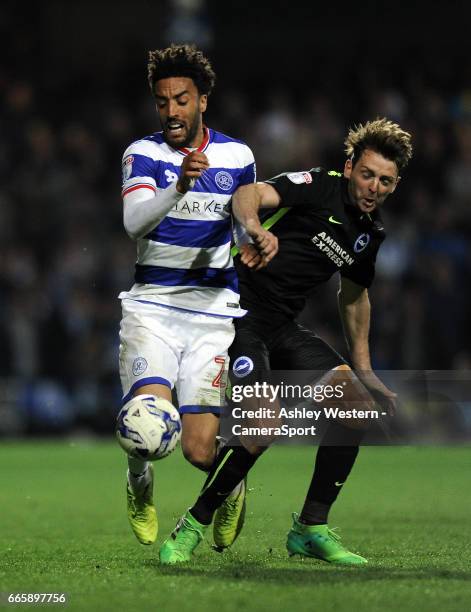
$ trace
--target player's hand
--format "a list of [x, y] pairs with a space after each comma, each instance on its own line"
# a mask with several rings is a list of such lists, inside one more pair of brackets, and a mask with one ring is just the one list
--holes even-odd
[[253, 244], [245, 244], [240, 246], [239, 250], [242, 263], [248, 267], [257, 269], [262, 263], [262, 257], [256, 248]]
[[267, 265], [275, 255], [278, 250], [278, 239], [272, 235], [276, 242], [276, 250], [272, 248], [271, 239], [269, 243], [263, 241], [263, 245], [269, 245], [268, 248], [261, 248], [254, 244], [245, 244], [240, 247], [241, 262], [250, 268], [252, 268], [257, 271], [267, 266]]
[[194, 151], [185, 156], [180, 169], [180, 175], [176, 185], [177, 192], [184, 194], [192, 188], [196, 180], [201, 176], [203, 172], [209, 168], [209, 162], [207, 156], [203, 153], [196, 151]]
[[[254, 268], [256, 271], [266, 266], [278, 252], [278, 238], [273, 234], [263, 228], [258, 221], [248, 222], [246, 226], [246, 230], [248, 234], [254, 241], [254, 246], [261, 258], [261, 260], [257, 265], [249, 266]], [[243, 258], [241, 262], [245, 263]]]
[[362, 371], [360, 372], [356, 371], [357, 376], [375, 400], [378, 405], [386, 411], [389, 416], [395, 416], [397, 405], [397, 394], [386, 387], [373, 371]]

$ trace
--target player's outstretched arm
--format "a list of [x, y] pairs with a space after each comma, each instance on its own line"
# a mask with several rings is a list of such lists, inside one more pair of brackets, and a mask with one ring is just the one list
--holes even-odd
[[[265, 183], [255, 183], [239, 187], [234, 194], [232, 202], [233, 213], [238, 222], [242, 225], [253, 240], [255, 248], [261, 257], [261, 260], [255, 268], [257, 270], [267, 265], [276, 254], [278, 250], [278, 240], [276, 236], [262, 227], [258, 216], [258, 212], [261, 207], [269, 207], [276, 208], [280, 203], [281, 199], [278, 193], [272, 186]], [[254, 266], [253, 250], [249, 249], [241, 250], [241, 261], [250, 267]]]
[[353, 367], [358, 377], [377, 402], [391, 414], [395, 413], [396, 394], [387, 388], [372, 370], [369, 346], [369, 336], [371, 308], [367, 289], [342, 276], [338, 297], [339, 310], [347, 344], [349, 348]]

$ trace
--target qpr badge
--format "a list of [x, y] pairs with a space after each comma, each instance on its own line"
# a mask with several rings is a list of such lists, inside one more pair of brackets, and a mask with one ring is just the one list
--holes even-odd
[[131, 155], [129, 156], [128, 156], [123, 160], [122, 169], [123, 182], [127, 180], [128, 180], [132, 173], [132, 167], [134, 159], [132, 155]]
[[367, 233], [363, 233], [357, 238], [354, 244], [354, 249], [355, 253], [358, 253], [364, 250], [368, 245], [371, 239], [369, 234]]
[[145, 358], [141, 357], [136, 357], [138, 358], [134, 359], [132, 367], [132, 371], [134, 376], [139, 376], [145, 372], [148, 366], [148, 363]]
[[232, 176], [226, 171], [218, 171], [215, 176], [215, 181], [217, 185], [221, 190], [225, 191], [229, 191], [232, 187], [234, 182]]
[[253, 362], [251, 358], [246, 356], [240, 356], [235, 360], [233, 365], [232, 370], [234, 374], [237, 378], [242, 378], [246, 376], [252, 372], [254, 368]]

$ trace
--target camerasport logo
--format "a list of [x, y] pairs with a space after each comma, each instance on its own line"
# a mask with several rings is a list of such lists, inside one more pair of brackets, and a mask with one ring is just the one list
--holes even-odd
[[246, 356], [240, 356], [235, 360], [233, 365], [232, 370], [235, 376], [239, 378], [243, 378], [252, 372], [254, 368], [253, 362], [251, 358]]

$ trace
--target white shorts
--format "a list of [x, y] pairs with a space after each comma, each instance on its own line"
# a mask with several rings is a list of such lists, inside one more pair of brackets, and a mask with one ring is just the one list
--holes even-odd
[[137, 388], [150, 384], [162, 384], [176, 389], [180, 413], [209, 413], [219, 414], [224, 403], [229, 361], [227, 351], [233, 340], [235, 333], [231, 318], [180, 310], [154, 304], [125, 299], [121, 301], [123, 316], [121, 322], [119, 360], [120, 375], [123, 392], [123, 403], [127, 402]]

